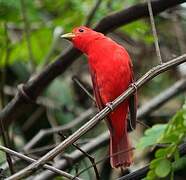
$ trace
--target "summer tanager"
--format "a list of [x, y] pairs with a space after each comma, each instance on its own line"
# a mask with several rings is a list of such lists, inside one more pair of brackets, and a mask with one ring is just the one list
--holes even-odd
[[[74, 28], [72, 32], [62, 35], [62, 37], [71, 40], [74, 46], [81, 51], [85, 53], [88, 57], [89, 68], [91, 75], [93, 86], [94, 94], [96, 99], [97, 105], [100, 110], [107, 105], [126, 90], [133, 81], [133, 77], [132, 64], [129, 56], [126, 50], [121, 46], [115, 42], [111, 39], [107, 37], [102, 34], [84, 26], [79, 26], [81, 27]], [[106, 120], [110, 133], [110, 158], [111, 166], [116, 168], [123, 166], [125, 167], [130, 166], [133, 160], [132, 159], [131, 145], [128, 138], [127, 129], [127, 115], [130, 110], [130, 119], [134, 127], [135, 125], [136, 108], [135, 99], [135, 94], [126, 100], [122, 103], [112, 112], [108, 116]]]

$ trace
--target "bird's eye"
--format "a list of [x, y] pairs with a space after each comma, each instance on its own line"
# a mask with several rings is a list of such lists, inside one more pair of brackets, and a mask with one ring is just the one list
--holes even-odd
[[84, 30], [83, 29], [79, 29], [79, 32], [84, 32]]

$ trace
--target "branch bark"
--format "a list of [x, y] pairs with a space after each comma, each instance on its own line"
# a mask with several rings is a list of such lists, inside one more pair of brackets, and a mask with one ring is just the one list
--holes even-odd
[[[10, 149], [0, 145], [0, 150], [1, 150], [7, 153], [15, 156], [26, 161], [31, 162], [35, 162], [36, 160], [31, 158], [27, 156], [22, 154]], [[72, 176], [71, 174], [67, 173], [56, 168], [48, 165], [47, 165], [42, 166], [46, 169], [47, 169], [56, 173], [60, 175], [69, 179], [80, 180], [80, 178]]]
[[136, 90], [143, 86], [146, 83], [158, 75], [166, 71], [171, 68], [180, 64], [184, 62], [186, 62], [186, 54], [183, 55], [178, 57], [174, 59], [162, 64], [155, 67], [154, 67], [150, 70], [138, 80], [137, 80], [133, 86], [131, 86], [123, 93], [113, 101], [111, 103], [109, 106], [107, 106], [93, 117], [90, 121], [85, 124], [70, 136], [53, 149], [46, 154], [37, 161], [33, 163], [27, 167], [13, 175], [14, 176], [10, 176], [7, 180], [18, 179], [26, 177], [31, 174], [35, 171], [37, 170], [50, 160], [54, 158], [55, 156], [64, 151], [67, 147], [73, 143], [97, 124], [104, 118], [120, 104], [128, 97], [133, 94]]
[[82, 113], [81, 114], [80, 116], [76, 118], [72, 121], [69, 123], [62, 126], [60, 126], [53, 128], [44, 129], [39, 131], [28, 143], [24, 146], [23, 151], [26, 152], [39, 142], [43, 137], [56, 133], [60, 132], [61, 131], [69, 130], [74, 127], [86, 120], [92, 115], [93, 115], [94, 112], [95, 114], [95, 109], [91, 108], [86, 111]]
[[[72, 47], [69, 48], [56, 58], [55, 62], [46, 67], [41, 73], [37, 75], [26, 83], [23, 88], [25, 92], [30, 99], [34, 101], [43, 91], [49, 84], [53, 80], [58, 76], [66, 71], [69, 66], [73, 63], [75, 59], [81, 55], [80, 51]], [[142, 3], [131, 7], [118, 12], [112, 14], [105, 17], [96, 25], [95, 30], [103, 33], [107, 33], [123, 25], [130, 23], [143, 17], [149, 17], [147, 3]], [[4, 123], [6, 128], [11, 122], [17, 120], [23, 113], [22, 108], [24, 111], [29, 110], [31, 105], [29, 101], [26, 99], [22, 93], [18, 93], [10, 102], [0, 113], [0, 118]], [[154, 15], [155, 15], [169, 8], [182, 3], [186, 0], [155, 0], [151, 2]]]

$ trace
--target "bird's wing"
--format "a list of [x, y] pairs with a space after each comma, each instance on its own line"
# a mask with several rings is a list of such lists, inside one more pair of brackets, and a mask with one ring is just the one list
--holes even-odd
[[[137, 92], [136, 92], [130, 96], [129, 99], [129, 105], [130, 121], [131, 129], [135, 129], [136, 127], [136, 118], [137, 112], [136, 114], [137, 110]], [[133, 70], [132, 65], [133, 67], [132, 63], [130, 63], [131, 75], [131, 83], [135, 82], [134, 81], [134, 77]]]
[[[103, 99], [101, 97], [98, 84], [97, 79], [96, 72], [92, 69], [90, 67], [90, 71], [92, 80], [94, 93], [96, 100], [97, 105], [100, 111], [101, 110], [105, 107], [105, 105], [103, 102]], [[112, 123], [110, 122], [112, 122], [109, 116], [106, 117], [106, 122], [108, 127], [110, 130], [111, 131], [113, 130]]]
[[104, 103], [103, 102], [100, 94], [98, 85], [97, 80], [96, 73], [91, 67], [90, 70], [92, 80], [94, 93], [96, 100], [97, 105], [100, 110], [104, 108]]

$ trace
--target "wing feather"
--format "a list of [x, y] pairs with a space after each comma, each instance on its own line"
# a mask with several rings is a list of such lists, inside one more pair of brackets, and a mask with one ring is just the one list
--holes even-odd
[[[137, 108], [137, 92], [136, 92], [130, 96], [129, 99], [129, 106], [130, 120], [130, 124], [132, 127], [130, 128], [134, 129], [136, 128], [136, 124]], [[132, 63], [130, 63], [131, 75], [131, 83], [135, 82], [134, 81], [134, 75], [132, 65], [133, 67]]]

